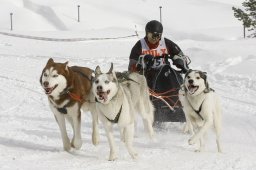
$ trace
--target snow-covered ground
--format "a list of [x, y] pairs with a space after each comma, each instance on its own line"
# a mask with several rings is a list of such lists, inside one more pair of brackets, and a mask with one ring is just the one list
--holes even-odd
[[[73, 0], [0, 0], [0, 130], [0, 169], [4, 170], [25, 169], [23, 170], [68, 169], [76, 170], [83, 169], [96, 170], [100, 169], [165, 170], [206, 170], [210, 169], [223, 170], [256, 170], [256, 100], [256, 75], [254, 70], [256, 65], [256, 39], [242, 39], [242, 25], [233, 16], [232, 6], [240, 6], [242, 0], [182, 0], [103, 0]], [[109, 149], [104, 129], [100, 125], [100, 144], [96, 147], [91, 144], [91, 117], [89, 113], [83, 113], [82, 135], [83, 143], [81, 150], [68, 153], [63, 150], [59, 129], [53, 115], [49, 109], [47, 99], [39, 83], [39, 78], [42, 70], [50, 56], [60, 63], [68, 60], [70, 65], [79, 65], [94, 68], [100, 64], [106, 71], [112, 61], [116, 70], [122, 71], [127, 69], [130, 50], [136, 41], [144, 35], [144, 26], [150, 19], [159, 19], [159, 6], [163, 6], [162, 13], [165, 35], [177, 43], [192, 60], [190, 67], [206, 71], [211, 85], [222, 98], [223, 112], [223, 126], [222, 141], [224, 153], [218, 154], [216, 148], [214, 134], [210, 132], [206, 151], [202, 153], [194, 153], [195, 146], [189, 146], [187, 142], [189, 135], [182, 133], [183, 124], [175, 123], [167, 123], [165, 128], [157, 131], [154, 140], [150, 141], [144, 133], [140, 124], [134, 144], [139, 154], [138, 160], [132, 160], [127, 152], [123, 143], [119, 141], [119, 134], [116, 128], [116, 141], [119, 146], [119, 159], [113, 162], [107, 161]], [[60, 41], [44, 41], [4, 35], [2, 33], [61, 39], [84, 38], [83, 41], [64, 42]], [[108, 40], [84, 40], [88, 38], [106, 38], [127, 36], [135, 34], [135, 29], [139, 32], [139, 37]], [[10, 12], [13, 12], [13, 31], [10, 31]], [[80, 5], [80, 16], [81, 22], [77, 22], [77, 5]], [[72, 131], [69, 126], [69, 135]]]

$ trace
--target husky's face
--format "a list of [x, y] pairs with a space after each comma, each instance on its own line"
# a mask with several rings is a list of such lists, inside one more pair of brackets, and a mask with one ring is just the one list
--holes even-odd
[[40, 78], [40, 81], [41, 85], [45, 91], [45, 94], [50, 95], [54, 97], [58, 97], [61, 92], [67, 87], [67, 79], [64, 77], [68, 74], [67, 63], [56, 63], [50, 58], [47, 63], [45, 67], [42, 72], [42, 74]]
[[206, 73], [205, 73], [201, 71], [193, 70], [189, 70], [185, 76], [184, 82], [185, 88], [185, 90], [189, 95], [194, 96], [195, 96], [201, 93], [205, 90], [208, 89], [208, 84], [206, 78]]
[[115, 73], [112, 71], [113, 67], [113, 63], [108, 73], [102, 73], [99, 66], [96, 67], [95, 72], [95, 76], [92, 87], [93, 92], [99, 102], [103, 104], [108, 104], [110, 101], [116, 94], [118, 90], [118, 86], [117, 79]]

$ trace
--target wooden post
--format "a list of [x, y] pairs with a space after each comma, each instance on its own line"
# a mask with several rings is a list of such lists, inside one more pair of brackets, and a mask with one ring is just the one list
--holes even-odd
[[76, 6], [78, 7], [78, 22], [80, 22], [80, 12], [79, 8], [80, 10], [80, 5]]
[[13, 23], [12, 19], [13, 13], [10, 13], [10, 20], [11, 26], [10, 30], [12, 31], [13, 29], [13, 25], [12, 21]]
[[160, 21], [162, 24], [162, 11], [161, 13], [162, 6], [159, 7], [160, 11]]
[[246, 37], [246, 29], [245, 24], [243, 24], [243, 28], [244, 38]]

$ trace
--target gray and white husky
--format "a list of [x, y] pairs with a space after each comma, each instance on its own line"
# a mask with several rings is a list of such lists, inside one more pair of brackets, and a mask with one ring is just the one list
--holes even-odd
[[149, 133], [150, 137], [152, 137], [154, 133], [152, 125], [154, 117], [154, 108], [149, 98], [149, 92], [146, 80], [144, 76], [137, 73], [132, 73], [128, 74], [126, 78], [122, 77], [123, 79], [119, 78], [120, 73], [115, 73], [113, 70], [113, 65], [111, 62], [111, 69], [106, 73], [102, 73], [99, 66], [96, 67], [95, 72], [95, 76], [92, 87], [93, 92], [96, 98], [96, 109], [100, 119], [104, 126], [110, 147], [110, 151], [109, 160], [113, 160], [117, 159], [116, 149], [116, 145], [114, 141], [113, 133], [112, 129], [112, 125], [116, 123], [120, 129], [120, 133], [121, 138], [124, 142], [128, 151], [132, 158], [136, 158], [137, 154], [133, 147], [135, 115], [136, 117], [135, 113], [139, 113], [142, 116], [145, 127]]

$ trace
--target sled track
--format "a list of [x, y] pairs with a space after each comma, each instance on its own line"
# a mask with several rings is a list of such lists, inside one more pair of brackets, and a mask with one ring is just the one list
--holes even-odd
[[39, 94], [43, 94], [39, 92], [37, 91], [39, 90], [36, 90], [37, 85], [36, 87], [34, 86], [29, 85], [34, 83], [33, 81], [32, 83], [21, 80], [14, 78], [12, 78], [0, 75], [0, 80], [3, 84], [5, 82], [3, 81], [8, 81], [9, 84], [11, 81], [11, 84], [25, 89], [31, 92]]

